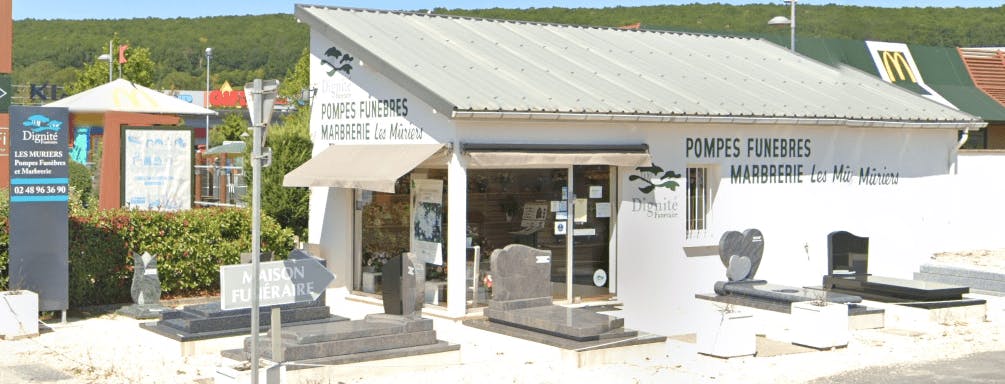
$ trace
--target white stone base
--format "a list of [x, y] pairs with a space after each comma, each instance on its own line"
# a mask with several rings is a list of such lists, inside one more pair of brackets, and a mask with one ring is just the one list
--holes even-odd
[[710, 310], [706, 315], [696, 333], [698, 352], [704, 354], [718, 357], [727, 358], [754, 355], [756, 351], [756, 341], [754, 317], [750, 313], [735, 311], [731, 312]]
[[791, 338], [792, 343], [819, 349], [827, 349], [847, 346], [850, 336], [848, 314], [848, 308], [847, 304], [827, 303], [823, 306], [816, 305], [812, 302], [797, 302], [791, 304], [790, 324]]
[[16, 291], [6, 291], [0, 292], [0, 336], [4, 339], [13, 339], [36, 336], [39, 334], [38, 317], [38, 295], [33, 292], [25, 290], [20, 290]]

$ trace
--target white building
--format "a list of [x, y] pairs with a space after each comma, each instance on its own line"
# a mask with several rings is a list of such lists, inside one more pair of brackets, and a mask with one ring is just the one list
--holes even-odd
[[287, 186], [312, 186], [309, 235], [344, 285], [354, 292], [362, 291], [365, 266], [405, 250], [448, 266], [444, 276], [434, 265], [427, 268], [427, 280], [446, 279], [446, 298], [434, 297], [444, 314], [460, 317], [483, 303], [469, 297], [472, 246], [479, 246], [484, 261], [492, 250], [516, 241], [552, 251], [556, 298], [619, 299], [623, 304], [627, 327], [669, 335], [693, 329], [694, 294], [709, 291], [726, 273], [716, 252], [723, 231], [756, 228], [764, 232], [765, 252], [757, 277], [777, 284], [819, 285], [826, 268], [826, 234], [839, 229], [870, 238], [870, 272], [907, 279], [935, 249], [952, 216], [950, 174], [956, 163], [959, 132], [985, 126], [979, 118], [941, 105], [853, 69], [825, 65], [761, 40], [703, 35], [529, 23], [357, 9], [298, 6], [294, 15], [311, 27], [311, 87], [316, 89], [311, 120], [314, 158], [286, 176]]

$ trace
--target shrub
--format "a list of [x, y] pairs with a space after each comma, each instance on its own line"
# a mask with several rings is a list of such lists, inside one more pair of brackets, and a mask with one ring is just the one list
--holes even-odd
[[[69, 298], [71, 306], [118, 303], [129, 302], [133, 265], [131, 252], [158, 254], [158, 273], [163, 292], [176, 295], [196, 294], [219, 290], [219, 269], [221, 265], [239, 263], [239, 253], [250, 251], [251, 209], [219, 208], [207, 208], [176, 212], [137, 211], [124, 209], [100, 210], [91, 209], [71, 213], [69, 220]], [[262, 216], [262, 252], [270, 251], [281, 258], [294, 248], [294, 234], [276, 223], [271, 217]], [[6, 290], [8, 283], [9, 205], [8, 190], [0, 188], [0, 290]]]
[[[159, 279], [164, 293], [181, 295], [215, 291], [219, 289], [219, 266], [239, 263], [239, 253], [250, 251], [250, 209], [207, 208], [176, 212], [115, 210], [97, 211], [87, 216], [73, 216], [70, 221], [70, 301], [73, 306], [125, 302], [129, 302], [133, 265], [131, 253], [147, 252], [157, 256]], [[280, 256], [286, 255], [294, 247], [293, 232], [282, 228], [271, 218], [262, 216], [262, 252], [271, 251]]]

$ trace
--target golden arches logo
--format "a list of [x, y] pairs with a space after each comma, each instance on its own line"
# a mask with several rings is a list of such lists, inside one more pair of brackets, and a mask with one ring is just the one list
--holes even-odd
[[131, 90], [123, 89], [114, 89], [112, 92], [112, 100], [114, 105], [118, 107], [142, 107], [146, 106], [153, 107], [157, 107], [158, 103], [152, 96], [148, 95], [141, 91], [136, 89]]
[[881, 59], [889, 80], [892, 82], [907, 80], [909, 78], [912, 83], [917, 83], [917, 80], [914, 75], [912, 66], [907, 60], [903, 52], [897, 51], [879, 51], [881, 55]]

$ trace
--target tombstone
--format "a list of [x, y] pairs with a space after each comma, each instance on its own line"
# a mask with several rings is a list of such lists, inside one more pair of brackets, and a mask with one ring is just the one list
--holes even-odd
[[[307, 364], [338, 364], [452, 351], [458, 350], [459, 346], [437, 340], [432, 320], [420, 317], [424, 299], [424, 264], [410, 253], [390, 258], [382, 267], [384, 314], [367, 314], [364, 319], [336, 323], [293, 325], [282, 327], [282, 355], [285, 361], [298, 361]], [[247, 359], [254, 339], [249, 337], [245, 341], [243, 349], [221, 351], [223, 356], [240, 360]], [[263, 358], [271, 359], [270, 337], [259, 337], [257, 341]]]
[[523, 302], [527, 305], [552, 305], [551, 260], [551, 250], [536, 249], [522, 244], [512, 244], [507, 246], [502, 250], [495, 250], [490, 256], [490, 263], [493, 276], [493, 296], [491, 302], [498, 304], [505, 302]]
[[823, 286], [827, 291], [858, 295], [866, 299], [926, 309], [941, 308], [984, 304], [983, 300], [966, 298], [962, 295], [969, 293], [969, 286], [932, 282], [871, 275], [868, 270], [869, 248], [869, 238], [856, 236], [846, 231], [835, 231], [828, 234], [828, 255], [827, 274], [823, 278]]
[[425, 270], [422, 262], [418, 260], [414, 254], [408, 253], [401, 256], [395, 256], [386, 262], [382, 268], [383, 284], [383, 292], [382, 297], [385, 314], [413, 317], [422, 310], [424, 299], [424, 278]]
[[868, 258], [869, 238], [856, 236], [846, 231], [835, 231], [827, 235], [828, 251], [828, 257], [827, 274], [832, 275], [839, 274], [868, 275]]
[[116, 313], [139, 319], [146, 319], [157, 318], [166, 308], [160, 305], [161, 288], [157, 270], [156, 256], [145, 252], [141, 254], [133, 253], [134, 265], [133, 278], [130, 291], [134, 304], [119, 309]]
[[728, 231], [721, 237], [719, 246], [720, 252], [720, 260], [727, 269], [727, 280], [732, 281], [752, 280], [761, 262], [764, 247], [763, 236], [758, 229], [747, 229], [742, 233], [735, 231]]
[[598, 313], [582, 308], [568, 308], [552, 304], [551, 261], [551, 251], [538, 249], [520, 244], [511, 244], [501, 249], [494, 250], [490, 257], [491, 268], [493, 276], [493, 294], [488, 307], [483, 312], [490, 322], [532, 331], [546, 335], [581, 342], [598, 340], [602, 338], [634, 337], [639, 333], [623, 329], [623, 319]]
[[[250, 331], [251, 317], [251, 308], [225, 310], [221, 308], [221, 302], [189, 305], [177, 310], [165, 310], [158, 321], [143, 323], [140, 327], [179, 341], [184, 342], [246, 334]], [[331, 314], [331, 310], [326, 304], [326, 294], [322, 293], [315, 301], [259, 307], [259, 327], [264, 331], [271, 326], [271, 308], [280, 308], [280, 317], [283, 325], [308, 324], [321, 324], [350, 320], [344, 317]], [[288, 254], [287, 259], [314, 258], [324, 266], [326, 262], [300, 249], [295, 249]], [[272, 260], [272, 252], [262, 252], [260, 261]], [[251, 262], [250, 253], [245, 253], [244, 261]]]
[[804, 288], [770, 284], [766, 281], [755, 279], [755, 275], [763, 258], [764, 244], [763, 234], [757, 229], [748, 229], [742, 232], [726, 231], [720, 239], [719, 246], [720, 260], [726, 268], [727, 281], [719, 281], [714, 284], [714, 292], [721, 297], [729, 296], [735, 299], [748, 299], [766, 307], [789, 308], [790, 303], [821, 299], [837, 303], [859, 303], [863, 298], [852, 295], [828, 292], [810, 291]]

